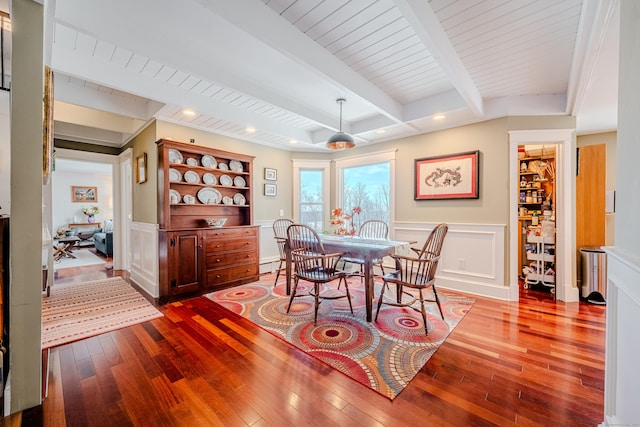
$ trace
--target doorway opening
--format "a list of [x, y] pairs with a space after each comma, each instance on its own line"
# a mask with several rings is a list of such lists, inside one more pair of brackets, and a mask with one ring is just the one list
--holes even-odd
[[555, 145], [526, 144], [518, 146], [519, 176], [518, 201], [518, 227], [520, 231], [518, 243], [518, 266], [520, 270], [518, 283], [524, 291], [541, 297], [545, 294], [550, 295], [555, 299], [556, 283], [556, 225], [555, 221], [556, 215], [556, 149]]

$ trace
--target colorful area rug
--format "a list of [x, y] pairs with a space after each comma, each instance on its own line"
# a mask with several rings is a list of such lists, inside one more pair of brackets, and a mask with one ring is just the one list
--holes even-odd
[[108, 332], [163, 316], [163, 314], [151, 305], [147, 300], [121, 277], [112, 278], [70, 285], [54, 285], [51, 289], [51, 297], [43, 297], [42, 306], [42, 349], [49, 348]]
[[62, 269], [67, 268], [73, 268], [101, 264], [105, 264], [105, 260], [97, 256], [87, 249], [77, 249], [72, 252], [76, 258], [64, 257], [59, 260], [60, 261], [54, 263], [54, 270]]
[[[425, 335], [421, 315], [410, 309], [383, 305], [377, 322], [365, 322], [364, 289], [359, 279], [349, 280], [354, 316], [350, 313], [347, 299], [322, 301], [319, 308], [317, 326], [313, 324], [314, 307], [313, 296], [295, 298], [289, 314], [286, 311], [289, 299], [286, 295], [284, 280], [274, 287], [274, 274], [263, 275], [260, 281], [208, 294], [207, 298], [244, 317], [309, 354], [321, 360], [355, 380], [389, 398], [393, 399], [406, 387], [472, 306], [475, 300], [461, 296], [438, 291], [445, 317], [443, 321], [434, 302], [427, 307], [429, 335]], [[307, 292], [313, 285], [300, 281], [299, 291]], [[332, 282], [327, 287], [335, 288], [337, 282]], [[376, 284], [376, 295], [378, 295], [380, 284]], [[376, 297], [373, 312], [374, 318], [377, 301]]]

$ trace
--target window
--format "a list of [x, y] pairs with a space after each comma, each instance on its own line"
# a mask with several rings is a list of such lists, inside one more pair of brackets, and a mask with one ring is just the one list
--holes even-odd
[[323, 226], [323, 221], [322, 178], [323, 170], [300, 170], [300, 202], [299, 206], [300, 214], [300, 223], [310, 226], [321, 233]]
[[318, 232], [322, 232], [328, 230], [329, 208], [329, 170], [330, 162], [325, 160], [316, 161], [314, 160], [293, 160], [294, 194], [294, 221], [311, 226]]
[[336, 206], [341, 207], [349, 213], [353, 207], [359, 206], [362, 210], [358, 218], [358, 225], [370, 219], [378, 219], [386, 222], [391, 226], [393, 219], [392, 213], [393, 199], [393, 172], [395, 161], [395, 151], [370, 154], [336, 161], [337, 202]]

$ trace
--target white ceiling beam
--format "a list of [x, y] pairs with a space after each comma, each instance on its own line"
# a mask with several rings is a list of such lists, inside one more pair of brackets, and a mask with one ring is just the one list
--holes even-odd
[[349, 98], [357, 97], [381, 114], [398, 123], [403, 121], [401, 104], [374, 85], [328, 51], [319, 45], [259, 0], [198, 0], [206, 7], [229, 22], [306, 68], [311, 72], [318, 74], [324, 79], [328, 79], [347, 93], [353, 94]]
[[141, 100], [135, 100], [130, 97], [127, 98], [91, 88], [70, 83], [67, 79], [55, 79], [55, 99], [66, 103], [79, 105], [85, 107], [112, 113], [136, 118], [145, 121], [151, 117], [147, 103]]
[[447, 111], [456, 110], [467, 106], [466, 102], [461, 96], [459, 92], [455, 90], [448, 91], [404, 105], [404, 115], [407, 122], [438, 114], [446, 114]]
[[418, 36], [447, 75], [452, 84], [456, 88], [471, 110], [479, 117], [484, 117], [483, 99], [478, 89], [461, 60], [434, 12], [427, 0], [393, 0]]
[[55, 138], [79, 142], [95, 144], [114, 147], [122, 147], [125, 141], [130, 135], [119, 132], [96, 128], [89, 126], [85, 126], [73, 123], [69, 123], [64, 121], [54, 120], [54, 134]]
[[137, 119], [92, 108], [56, 100], [54, 103], [54, 120], [70, 123], [82, 124], [86, 126], [123, 133], [131, 134], [138, 130], [146, 121]]
[[607, 34], [610, 25], [615, 25], [612, 21], [619, 7], [618, 0], [584, 0], [581, 15], [580, 24], [576, 41], [569, 80], [566, 110], [568, 114], [577, 115], [589, 90], [593, 77]]
[[52, 66], [56, 69], [73, 76], [78, 69], [84, 70], [87, 75], [91, 75], [94, 82], [139, 96], [146, 96], [146, 94], [154, 94], [156, 101], [167, 104], [176, 104], [188, 106], [199, 113], [224, 120], [233, 123], [251, 125], [262, 131], [303, 141], [310, 141], [309, 133], [297, 128], [293, 128], [281, 122], [269, 119], [263, 115], [237, 108], [225, 102], [218, 101], [209, 97], [202, 96], [178, 86], [166, 83], [158, 79], [150, 79], [139, 73], [134, 73], [110, 63], [99, 62], [94, 59], [74, 54], [75, 52], [60, 48], [55, 50], [52, 59]]
[[[335, 127], [335, 116], [316, 109], [301, 101], [298, 93], [289, 96], [283, 90], [272, 89], [257, 76], [260, 71], [249, 65], [250, 59], [244, 58], [243, 52], [251, 53], [247, 42], [256, 43], [254, 39], [217, 15], [216, 10], [208, 10], [190, 1], [175, 2], [167, 0], [139, 0], [132, 2], [125, 0], [112, 0], [106, 3], [98, 0], [58, 0], [56, 10], [57, 26], [67, 27], [88, 35], [99, 34], [102, 41], [127, 48], [154, 61], [246, 95], [304, 117], [326, 127]], [[263, 43], [263, 56], [280, 55]], [[171, 23], [173, 30], [169, 32], [160, 30], [157, 23]], [[144, 20], [135, 19], [138, 16], [145, 16]], [[272, 14], [271, 9], [263, 8]], [[258, 23], [264, 18], [259, 16]], [[126, 9], [127, 15], [121, 15]]]

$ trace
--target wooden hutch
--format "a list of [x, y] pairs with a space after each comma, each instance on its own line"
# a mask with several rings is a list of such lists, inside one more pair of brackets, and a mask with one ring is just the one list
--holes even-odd
[[[258, 227], [253, 225], [252, 173], [254, 157], [190, 144], [161, 139], [156, 142], [158, 149], [158, 184], [160, 301], [165, 302], [258, 280], [259, 276], [259, 240]], [[227, 219], [222, 227], [210, 227], [205, 219]]]

